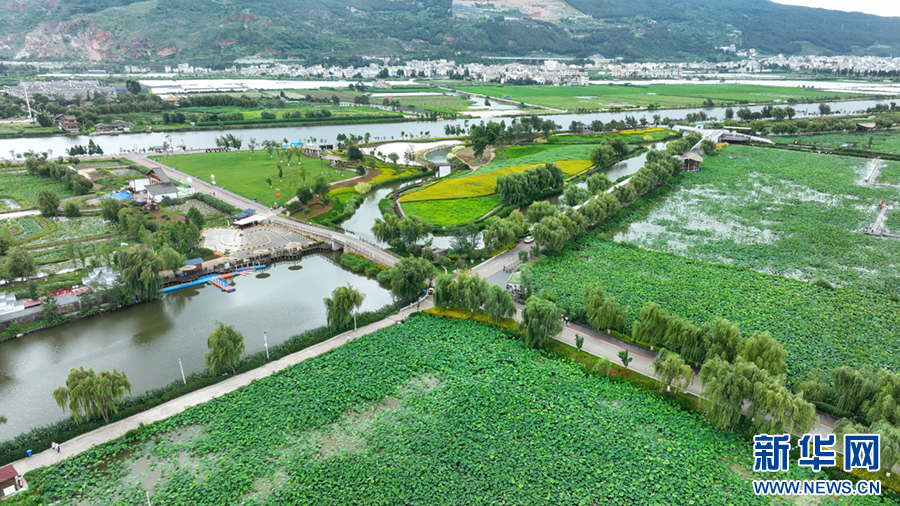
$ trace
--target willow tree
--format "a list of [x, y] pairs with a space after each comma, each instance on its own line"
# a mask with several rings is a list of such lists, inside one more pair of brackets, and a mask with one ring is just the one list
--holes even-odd
[[869, 426], [855, 423], [847, 418], [843, 418], [834, 426], [834, 433], [836, 437], [835, 449], [847, 453], [843, 446], [844, 434], [880, 434], [880, 469], [888, 471], [900, 463], [900, 428], [884, 420], [873, 423]]
[[485, 311], [491, 318], [491, 320], [498, 324], [502, 322], [504, 318], [510, 318], [514, 316], [516, 311], [515, 304], [510, 293], [497, 285], [491, 284], [488, 288], [484, 302], [484, 307]]
[[627, 316], [627, 309], [620, 307], [612, 296], [608, 296], [599, 286], [586, 288], [584, 296], [584, 305], [588, 324], [592, 327], [600, 330], [609, 329], [621, 330], [625, 327]]
[[664, 349], [655, 358], [651, 364], [655, 376], [666, 385], [666, 390], [669, 391], [674, 382], [676, 389], [685, 389], [690, 385], [694, 377], [693, 371], [678, 354]]
[[235, 330], [233, 326], [227, 326], [220, 322], [217, 322], [217, 329], [212, 332], [208, 337], [208, 345], [209, 351], [205, 356], [205, 360], [207, 365], [214, 374], [229, 366], [233, 374], [236, 374], [235, 363], [242, 355], [244, 351], [244, 339], [242, 333]]
[[551, 301], [533, 296], [527, 299], [526, 306], [522, 312], [523, 324], [525, 331], [525, 341], [528, 346], [535, 348], [544, 348], [549, 341], [563, 330], [558, 307]]
[[785, 361], [786, 353], [781, 344], [771, 337], [767, 331], [765, 332], [754, 332], [750, 338], [741, 342], [739, 354], [746, 360], [754, 363], [759, 367], [766, 370], [772, 375], [777, 376], [787, 374], [787, 367]]
[[739, 421], [742, 410], [746, 404], [746, 415], [751, 420], [752, 428], [756, 433], [787, 433], [801, 434], [809, 431], [816, 423], [815, 407], [800, 395], [792, 393], [782, 384], [783, 376], [773, 376], [753, 363], [738, 356], [733, 363], [724, 360], [722, 356], [717, 355], [705, 362], [698, 376], [705, 388], [704, 393], [707, 417], [711, 423], [725, 429], [730, 429], [736, 426]]
[[471, 312], [478, 310], [485, 302], [489, 287], [487, 280], [476, 274], [469, 274], [463, 273], [456, 278], [456, 282], [458, 286], [456, 290], [457, 299], [456, 304], [460, 307], [467, 309]]
[[92, 368], [86, 371], [82, 367], [78, 369], [71, 368], [64, 387], [59, 387], [52, 392], [52, 396], [60, 408], [64, 411], [71, 411], [76, 423], [97, 416], [101, 416], [105, 423], [109, 423], [109, 414], [117, 412], [117, 401], [131, 392], [131, 385], [124, 372], [115, 370], [95, 373]]
[[119, 250], [116, 255], [116, 264], [122, 275], [124, 283], [135, 295], [138, 299], [145, 300], [160, 298], [160, 290], [164, 284], [159, 272], [165, 267], [163, 260], [149, 248], [143, 245], [133, 247]]
[[325, 298], [324, 302], [326, 310], [327, 325], [333, 329], [347, 328], [352, 320], [352, 311], [360, 307], [365, 298], [365, 295], [348, 284], [347, 286], [339, 286], [332, 291], [331, 298]]

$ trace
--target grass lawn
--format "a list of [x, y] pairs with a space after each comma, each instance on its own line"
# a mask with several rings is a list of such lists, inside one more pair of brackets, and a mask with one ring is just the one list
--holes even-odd
[[[174, 155], [170, 157], [158, 156], [152, 159], [209, 183], [211, 174], [215, 175], [216, 185], [250, 199], [257, 198], [259, 203], [271, 207], [276, 201], [282, 205], [295, 195], [296, 191], [303, 183], [296, 157], [292, 159], [290, 166], [284, 165], [283, 182], [279, 182], [277, 169], [278, 157], [271, 159], [266, 151], [258, 149], [252, 156], [246, 151], [236, 151], [220, 153], [203, 153]], [[303, 155], [300, 160], [307, 171], [306, 183], [310, 185], [318, 175], [324, 173], [330, 182], [338, 181], [355, 177], [355, 172], [348, 170], [336, 172], [322, 160]], [[266, 182], [265, 178], [272, 178], [272, 190]], [[276, 199], [276, 188], [281, 189], [281, 197]]]
[[700, 107], [706, 99], [712, 99], [718, 104], [747, 102], [758, 103], [792, 99], [803, 102], [840, 98], [860, 98], [860, 95], [807, 89], [736, 84], [711, 84], [679, 85], [670, 85], [624, 86], [619, 85], [565, 86], [527, 86], [459, 87], [460, 91], [482, 94], [501, 98], [511, 94], [512, 100], [572, 111], [579, 108], [592, 109], [628, 106], [647, 106], [655, 103], [660, 107]]
[[[900, 164], [893, 163], [891, 164], [883, 165], [879, 172], [879, 174], [876, 179], [878, 182], [891, 184], [900, 185]], [[893, 203], [896, 200], [892, 200]]]
[[[771, 499], [754, 495], [747, 469], [753, 464], [751, 444], [736, 433], [716, 430], [699, 416], [642, 387], [586, 371], [576, 363], [545, 357], [489, 325], [417, 314], [401, 324], [388, 327], [171, 417], [27, 475], [36, 504], [141, 504], [163, 498], [172, 505], [271, 504], [518, 504], [715, 504], [768, 505]], [[793, 464], [786, 478], [825, 478], [825, 472], [812, 473]], [[874, 504], [881, 499], [856, 498], [855, 504]]]
[[[858, 149], [868, 149], [874, 152], [900, 154], [900, 131], [892, 130], [890, 131], [880, 131], [867, 134], [861, 133], [836, 133], [812, 135], [777, 137], [770, 138], [773, 142], [781, 144], [797, 144], [814, 145], [835, 148], [845, 145]], [[871, 147], [868, 146], [871, 139]]]
[[[681, 189], [653, 206], [647, 216], [615, 234], [616, 240], [633, 242], [639, 246], [711, 262], [722, 262], [763, 272], [810, 281], [820, 278], [839, 286], [882, 293], [900, 293], [900, 241], [867, 236], [861, 231], [872, 224], [880, 201], [896, 202], [896, 189], [859, 184], [869, 171], [870, 162], [864, 159], [735, 146], [729, 146], [718, 155], [706, 157], [699, 172], [684, 174]], [[882, 162], [892, 171], [900, 171], [900, 162]]]
[[418, 216], [436, 226], [451, 226], [475, 220], [486, 214], [502, 203], [502, 198], [497, 195], [491, 195], [483, 197], [449, 200], [438, 200], [402, 203], [403, 210], [408, 215]]

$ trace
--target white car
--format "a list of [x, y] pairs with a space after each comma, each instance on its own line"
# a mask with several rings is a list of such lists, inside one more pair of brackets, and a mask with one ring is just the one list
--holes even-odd
[[524, 243], [529, 244], [534, 242], [534, 237], [529, 235], [524, 238]]

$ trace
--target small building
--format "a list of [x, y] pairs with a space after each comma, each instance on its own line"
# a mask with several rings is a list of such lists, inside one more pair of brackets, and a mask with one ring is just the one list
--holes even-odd
[[700, 170], [700, 163], [703, 162], [703, 158], [699, 154], [691, 152], [689, 152], [682, 155], [682, 159], [684, 163], [683, 170], [685, 172], [692, 172]]
[[154, 168], [149, 171], [146, 176], [130, 180], [130, 185], [133, 193], [137, 193], [143, 191], [149, 186], [159, 184], [171, 183], [171, 181], [162, 169], [158, 168]]
[[166, 147], [164, 146], [153, 146], [150, 148], [153, 152], [158, 153], [166, 153], [167, 151]]
[[247, 209], [245, 210], [240, 212], [233, 215], [232, 214], [233, 221], [236, 221], [247, 217], [253, 215], [256, 211], [253, 209]]
[[82, 284], [96, 291], [112, 286], [116, 284], [121, 275], [120, 271], [111, 269], [107, 267], [97, 267], [86, 276], [82, 278]]
[[173, 104], [176, 107], [180, 107], [180, 103], [179, 99], [173, 96], [170, 96], [163, 99], [162, 100], [162, 101]]
[[73, 115], [58, 114], [52, 118], [53, 123], [57, 125], [61, 129], [67, 132], [73, 133], [77, 133], [79, 129], [77, 117]]
[[23, 310], [25, 307], [23, 303], [16, 300], [16, 296], [12, 293], [8, 294], [5, 292], [0, 292], [0, 315], [18, 312]]
[[869, 133], [873, 132], [876, 127], [876, 123], [857, 123], [856, 127], [856, 132], [861, 133]]
[[239, 219], [234, 220], [233, 225], [240, 229], [248, 228], [254, 226], [265, 221], [266, 217], [262, 215], [255, 215]]
[[99, 133], [112, 132], [130, 132], [134, 125], [135, 124], [128, 123], [121, 120], [116, 120], [108, 124], [101, 123], [95, 124], [95, 131]]
[[329, 165], [334, 168], [343, 168], [344, 164], [340, 156], [334, 155], [325, 155], [320, 157], [328, 161]]
[[438, 164], [436, 168], [436, 177], [440, 178], [445, 177], [450, 175], [452, 167], [448, 162], [444, 164]]
[[147, 186], [146, 189], [150, 200], [159, 203], [166, 198], [175, 199], [179, 196], [175, 185], [171, 183], [165, 183], [163, 184], [155, 184]]

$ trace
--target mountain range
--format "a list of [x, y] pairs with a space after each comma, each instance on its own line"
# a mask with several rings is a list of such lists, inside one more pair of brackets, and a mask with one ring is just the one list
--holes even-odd
[[900, 19], [785, 5], [761, 0], [495, 0], [488, 2], [452, 0], [292, 0], [68, 0], [10, 0], [0, 11], [0, 55], [1, 59], [116, 62], [141, 64], [168, 60], [221, 68], [239, 58], [260, 57], [363, 65], [362, 57], [447, 58], [466, 62], [482, 56], [521, 56], [535, 53], [586, 58], [594, 55], [627, 60], [711, 60], [728, 58], [718, 47], [734, 45], [737, 49], [754, 49], [764, 54], [857, 54], [888, 55], [900, 53]]

